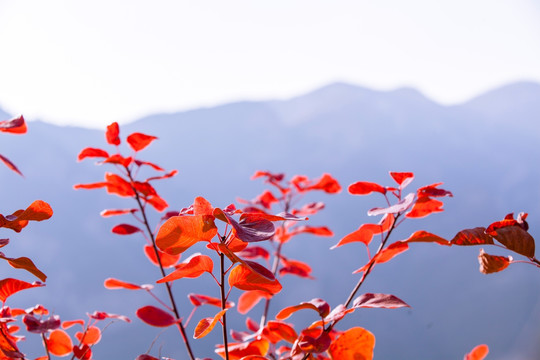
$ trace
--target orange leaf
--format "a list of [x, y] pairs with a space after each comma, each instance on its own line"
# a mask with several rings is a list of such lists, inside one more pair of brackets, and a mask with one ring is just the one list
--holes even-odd
[[156, 245], [163, 251], [169, 254], [176, 255], [183, 252], [199, 241], [210, 241], [217, 233], [217, 228], [214, 223], [213, 216], [175, 216], [168, 219], [160, 228], [156, 237]]
[[106, 137], [107, 142], [112, 145], [119, 145], [121, 142], [119, 136], [119, 126], [117, 122], [115, 122], [107, 126]]
[[106, 217], [122, 215], [130, 213], [134, 213], [138, 211], [138, 209], [106, 209], [108, 210], [104, 210], [99, 214], [103, 217]]
[[[251, 342], [239, 343], [229, 343], [228, 350], [229, 356], [229, 360], [239, 360], [247, 356], [263, 356], [267, 354], [269, 347], [269, 342], [264, 339], [259, 339]], [[218, 355], [225, 359], [225, 352], [221, 344], [215, 351]]]
[[85, 344], [90, 346], [98, 343], [101, 339], [101, 331], [98, 327], [94, 326], [90, 326], [86, 331], [85, 333], [81, 332], [76, 332], [76, 336], [80, 343]]
[[268, 321], [267, 325], [263, 328], [262, 335], [269, 341], [274, 344], [282, 340], [286, 341], [293, 344], [298, 337], [297, 333], [291, 325], [282, 322], [276, 321]]
[[11, 278], [7, 278], [0, 281], [0, 300], [4, 303], [8, 297], [19, 291], [30, 288], [43, 286], [45, 285], [39, 282], [29, 283], [16, 279]]
[[185, 278], [197, 278], [205, 272], [212, 273], [213, 269], [213, 262], [211, 258], [205, 255], [194, 254], [183, 262], [177, 265], [175, 270], [171, 273], [161, 279], [157, 280], [157, 283], [161, 283], [170, 282], [178, 279]]
[[225, 313], [228, 309], [224, 309], [219, 312], [212, 318], [205, 318], [200, 320], [196, 327], [194, 331], [194, 338], [197, 339], [201, 338], [209, 334], [219, 320], [223, 317]]
[[368, 263], [361, 268], [352, 273], [357, 273], [365, 271], [369, 268], [370, 264], [373, 263], [373, 265], [382, 263], [386, 262], [390, 260], [399, 254], [407, 250], [408, 250], [408, 243], [400, 241], [393, 243], [381, 251], [376, 254]]
[[143, 149], [149, 145], [153, 140], [157, 139], [157, 137], [148, 135], [141, 133], [132, 133], [127, 137], [127, 141], [133, 150], [138, 151], [142, 150]]
[[42, 221], [50, 218], [54, 214], [49, 204], [45, 202], [40, 200], [35, 200], [26, 210], [19, 210], [15, 212], [11, 215], [6, 216], [0, 215], [0, 227], [4, 227], [9, 228], [19, 233], [28, 223], [28, 221]]
[[[181, 256], [180, 254], [175, 255], [171, 255], [157, 249], [161, 261], [161, 265], [164, 268], [169, 268], [175, 266]], [[145, 254], [150, 261], [156, 266], [160, 266], [160, 265], [156, 256], [156, 253], [153, 246], [149, 245], [145, 245], [144, 250]]]
[[359, 327], [355, 327], [346, 331], [337, 338], [331, 345], [328, 352], [332, 360], [373, 360], [373, 352], [375, 344], [375, 338], [373, 334], [367, 330]]
[[482, 360], [486, 357], [489, 352], [489, 349], [487, 345], [483, 344], [477, 346], [469, 353], [465, 355], [464, 360]]
[[352, 184], [348, 187], [348, 191], [350, 194], [357, 195], [366, 195], [371, 193], [372, 192], [378, 192], [382, 194], [386, 194], [386, 188], [378, 184], [370, 182], [357, 182]]
[[150, 289], [154, 286], [150, 285], [144, 285], [140, 286], [136, 284], [126, 282], [113, 278], [107, 278], [104, 282], [104, 287], [108, 289], [118, 289], [139, 290], [143, 289], [145, 290]]
[[230, 286], [243, 290], [260, 290], [265, 291], [271, 294], [275, 294], [281, 291], [282, 287], [278, 280], [274, 276], [270, 270], [259, 264], [251, 261], [245, 261], [233, 268], [229, 276], [228, 281]]
[[492, 273], [499, 272], [507, 268], [512, 260], [513, 260], [511, 256], [508, 257], [491, 255], [485, 253], [483, 249], [481, 249], [479, 254], [478, 259], [480, 266], [480, 272], [484, 274], [488, 274]]
[[421, 218], [429, 215], [435, 212], [442, 212], [443, 202], [433, 199], [429, 197], [420, 197], [414, 204], [412, 208], [405, 216], [408, 218]]
[[237, 309], [240, 314], [245, 314], [251, 310], [262, 298], [269, 299], [273, 296], [266, 291], [254, 290], [251, 291], [247, 291], [241, 294], [238, 300], [238, 305]]
[[330, 306], [324, 300], [315, 298], [307, 302], [303, 302], [298, 305], [290, 306], [283, 309], [276, 315], [276, 319], [281, 320], [287, 319], [289, 317], [295, 312], [304, 309], [311, 309], [319, 313], [322, 318], [326, 317], [330, 312]]
[[111, 194], [115, 194], [122, 197], [131, 197], [136, 195], [130, 183], [118, 175], [110, 173], [106, 173], [105, 176], [107, 192]]
[[452, 245], [467, 246], [473, 245], [494, 244], [492, 237], [486, 234], [484, 227], [478, 227], [476, 228], [463, 230], [457, 233], [451, 241]]
[[420, 230], [421, 231], [417, 231], [411, 235], [408, 239], [402, 241], [407, 243], [416, 242], [434, 242], [441, 245], [445, 245], [450, 246], [451, 244], [448, 240], [444, 239], [443, 238], [433, 234], [426, 231]]
[[394, 222], [394, 216], [390, 214], [386, 214], [381, 220], [378, 224], [365, 224], [361, 225], [359, 229], [349, 234], [340, 240], [338, 244], [334, 245], [331, 249], [333, 249], [352, 242], [363, 242], [366, 246], [369, 245], [374, 235], [386, 232], [393, 226]]
[[201, 197], [197, 197], [194, 201], [193, 206], [193, 214], [196, 215], [208, 215], [213, 216], [213, 213], [214, 209], [210, 203], [205, 198]]
[[15, 268], [18, 268], [26, 270], [34, 275], [44, 282], [46, 281], [47, 276], [36, 267], [32, 260], [26, 257], [13, 258], [9, 258], [5, 257], [0, 252], [0, 258], [7, 260], [10, 265]]

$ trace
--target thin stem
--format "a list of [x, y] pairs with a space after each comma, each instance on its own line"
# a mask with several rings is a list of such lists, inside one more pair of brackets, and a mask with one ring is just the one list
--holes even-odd
[[[280, 261], [282, 245], [283, 243], [279, 242], [279, 244], [277, 250], [276, 250], [272, 268], [272, 272], [274, 276], [276, 275], [279, 265]], [[261, 329], [266, 325], [270, 302], [271, 299], [265, 299], [265, 305], [263, 313], [261, 317], [260, 326]]]
[[[146, 213], [145, 208], [143, 205], [137, 189], [136, 190], [132, 184], [132, 188], [135, 194], [135, 199], [138, 205], [142, 215], [144, 222], [145, 226], [152, 244], [159, 266], [163, 278], [167, 275], [164, 269], [159, 252], [156, 244], [154, 235], [150, 228], [150, 225]], [[191, 360], [195, 360], [186, 332], [181, 320], [174, 296], [172, 292], [171, 285], [168, 281], [165, 284], [175, 318], [178, 320], [177, 325], [182, 337]], [[132, 183], [134, 182], [131, 172], [127, 166], [126, 168], [129, 178]]]
[[45, 335], [43, 332], [41, 335], [43, 342], [44, 347], [46, 351], [46, 355], [48, 360], [52, 359], [51, 358], [47, 343], [45, 336]]
[[[221, 303], [221, 309], [224, 310], [226, 309], [225, 282], [225, 273], [224, 268], [225, 266], [224, 261], [225, 255], [222, 253], [220, 253], [220, 274], [221, 282], [220, 280]], [[227, 313], [224, 313], [222, 319], [223, 340], [224, 344], [225, 356], [225, 360], [229, 360], [228, 345], [227, 326], [226, 317]]]
[[529, 259], [538, 265], [536, 266], [540, 266], [540, 261], [534, 257], [532, 258]]

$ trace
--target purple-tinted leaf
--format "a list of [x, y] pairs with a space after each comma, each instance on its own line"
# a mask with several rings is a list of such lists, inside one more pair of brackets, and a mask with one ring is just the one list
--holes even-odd
[[407, 194], [407, 196], [397, 203], [389, 207], [385, 208], [374, 208], [368, 211], [368, 216], [373, 216], [385, 214], [394, 214], [402, 212], [408, 209], [412, 205], [414, 198], [414, 193]]
[[356, 298], [353, 303], [353, 307], [372, 308], [384, 308], [391, 309], [403, 307], [411, 307], [400, 299], [393, 295], [388, 294], [372, 293], [366, 293]]

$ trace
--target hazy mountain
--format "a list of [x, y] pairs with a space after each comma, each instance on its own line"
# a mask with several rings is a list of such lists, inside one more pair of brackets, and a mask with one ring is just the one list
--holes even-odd
[[[345, 186], [360, 179], [392, 185], [388, 171], [413, 171], [417, 176], [410, 188], [441, 181], [456, 197], [445, 199], [445, 212], [421, 220], [404, 222], [393, 240], [407, 238], [413, 230], [424, 229], [449, 238], [463, 228], [485, 226], [511, 212], [529, 211], [532, 236], [538, 237], [540, 186], [539, 151], [540, 84], [516, 83], [484, 94], [461, 105], [441, 106], [409, 87], [392, 91], [377, 91], [339, 82], [289, 100], [232, 103], [216, 107], [146, 117], [120, 129], [124, 136], [136, 130], [160, 137], [141, 156], [155, 162], [168, 169], [179, 169], [179, 175], [158, 185], [158, 189], [175, 209], [191, 204], [195, 196], [203, 195], [216, 206], [224, 206], [240, 198], [253, 199], [265, 186], [248, 178], [258, 169], [316, 177], [328, 171]], [[152, 283], [160, 276], [141, 254], [142, 239], [136, 236], [122, 237], [109, 233], [112, 226], [128, 219], [103, 219], [98, 215], [102, 209], [132, 207], [129, 200], [107, 196], [103, 191], [72, 191], [73, 184], [100, 181], [106, 168], [93, 166], [92, 161], [75, 162], [79, 150], [88, 146], [107, 148], [103, 132], [31, 121], [28, 134], [21, 136], [1, 135], [0, 152], [15, 162], [25, 174], [25, 180], [6, 170], [0, 172], [5, 191], [0, 193], [3, 214], [25, 206], [35, 199], [47, 200], [56, 212], [51, 221], [31, 225], [20, 234], [3, 233], [13, 241], [4, 251], [9, 256], [30, 256], [49, 276], [46, 288], [29, 290], [13, 297], [11, 306], [29, 307], [37, 301], [49, 307], [65, 319], [80, 317], [97, 309], [131, 316], [133, 324], [112, 324], [95, 350], [98, 358], [133, 358], [146, 351], [159, 331], [141, 324], [134, 314], [136, 308], [154, 301], [145, 294], [125, 291], [106, 291], [101, 284], [107, 276], [140, 283]], [[407, 252], [373, 270], [362, 291], [392, 293], [410, 303], [412, 310], [362, 310], [352, 316], [347, 325], [366, 327], [377, 336], [376, 359], [458, 359], [480, 342], [490, 345], [490, 359], [524, 359], [539, 358], [540, 272], [531, 266], [516, 263], [502, 273], [487, 276], [478, 273], [477, 248], [446, 248], [418, 243]], [[320, 296], [334, 306], [344, 301], [359, 277], [350, 273], [367, 262], [364, 247], [355, 244], [328, 251], [340, 238], [371, 219], [365, 215], [368, 208], [385, 205], [378, 196], [353, 197], [345, 191], [333, 197], [315, 193], [310, 199], [326, 201], [327, 209], [310, 219], [312, 225], [328, 225], [336, 233], [333, 239], [306, 236], [285, 246], [289, 256], [312, 263], [317, 281], [303, 287], [294, 279], [285, 280], [285, 291], [274, 299], [272, 310]], [[163, 354], [178, 359], [186, 358], [176, 333], [170, 329], [156, 343], [157, 348], [164, 343]], [[181, 299], [189, 292], [217, 291], [208, 279], [182, 281], [175, 286]], [[214, 357], [209, 344], [220, 341], [218, 336], [199, 342], [197, 355]], [[256, 307], [251, 316], [258, 319], [261, 309]], [[299, 313], [298, 318], [307, 321], [314, 319]], [[503, 255], [504, 250], [495, 248], [490, 252]]]

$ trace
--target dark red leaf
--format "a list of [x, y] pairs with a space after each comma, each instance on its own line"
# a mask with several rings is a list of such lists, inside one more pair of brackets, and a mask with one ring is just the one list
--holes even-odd
[[503, 219], [505, 220], [495, 222], [491, 224], [486, 228], [485, 233], [492, 236], [497, 236], [497, 232], [496, 230], [509, 226], [513, 226], [518, 225], [518, 224], [517, 220], [513, 219]]
[[147, 354], [142, 354], [138, 356], [135, 360], [159, 360], [159, 359], [154, 357]]
[[527, 257], [532, 258], [535, 256], [535, 242], [533, 237], [526, 231], [522, 227], [518, 226], [510, 226], [506, 227], [500, 228], [495, 232], [497, 233], [495, 239], [505, 246], [508, 249]]
[[419, 198], [426, 196], [433, 197], [443, 197], [448, 196], [452, 197], [453, 195], [451, 192], [443, 189], [438, 189], [438, 186], [442, 185], [444, 183], [436, 183], [426, 186], [422, 187], [417, 190], [417, 194]]
[[19, 116], [8, 120], [0, 121], [0, 132], [5, 132], [15, 134], [23, 134], [27, 132], [27, 127], [23, 116], [19, 114]]
[[372, 293], [366, 293], [356, 298], [353, 303], [353, 307], [362, 308], [381, 308], [392, 309], [404, 307], [411, 307], [406, 303], [397, 297], [393, 295], [388, 294]]
[[8, 168], [22, 176], [23, 176], [22, 172], [18, 169], [14, 163], [13, 163], [7, 158], [0, 154], [0, 161], [2, 161]]
[[119, 137], [119, 126], [117, 122], [115, 122], [107, 126], [106, 137], [107, 142], [112, 145], [120, 145], [121, 141]]
[[119, 235], [130, 235], [138, 232], [142, 232], [142, 230], [132, 225], [126, 224], [119, 224], [112, 228], [112, 232]]
[[90, 318], [97, 320], [104, 320], [109, 318], [114, 319], [118, 319], [129, 323], [131, 320], [125, 316], [122, 315], [112, 314], [100, 311], [96, 311], [94, 313], [90, 314], [89, 313]]
[[91, 157], [109, 158], [109, 154], [105, 151], [101, 149], [97, 148], [95, 148], [87, 147], [81, 151], [77, 157], [78, 161], [81, 161], [86, 158]]
[[494, 244], [492, 236], [486, 234], [485, 231], [486, 229], [483, 227], [478, 227], [476, 228], [463, 230], [456, 234], [454, 238], [451, 241], [452, 245], [466, 246], [475, 245]]
[[139, 151], [143, 149], [149, 145], [153, 140], [157, 139], [157, 137], [148, 135], [141, 133], [133, 133], [127, 137], [127, 141], [133, 150], [138, 151]]
[[256, 259], [260, 257], [268, 261], [270, 257], [270, 253], [265, 249], [259, 246], [249, 246], [237, 253], [237, 256], [247, 259]]
[[26, 326], [27, 330], [32, 333], [38, 333], [42, 334], [52, 330], [58, 329], [60, 327], [61, 323], [59, 316], [55, 315], [51, 316], [50, 318], [45, 320], [40, 319], [28, 314], [23, 317], [23, 322]]
[[176, 323], [177, 321], [172, 315], [159, 308], [150, 305], [140, 308], [136, 311], [136, 315], [144, 322], [152, 326], [159, 327], [167, 327], [172, 325]]
[[83, 360], [90, 360], [92, 357], [92, 353], [91, 348], [87, 345], [85, 344], [81, 346], [75, 345], [73, 348], [73, 352], [76, 358]]

